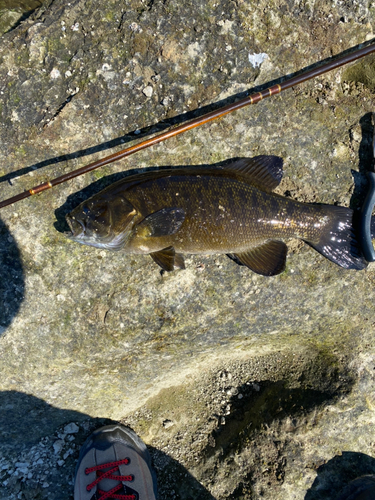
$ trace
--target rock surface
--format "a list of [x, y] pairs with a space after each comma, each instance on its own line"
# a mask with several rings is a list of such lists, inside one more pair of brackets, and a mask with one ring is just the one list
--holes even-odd
[[[374, 471], [374, 396], [374, 265], [361, 272], [340, 269], [303, 244], [291, 242], [286, 272], [274, 278], [259, 277], [222, 256], [187, 256], [185, 270], [163, 275], [148, 256], [128, 256], [76, 245], [64, 237], [66, 212], [128, 170], [154, 166], [211, 165], [234, 157], [274, 154], [284, 158], [284, 179], [277, 191], [302, 201], [333, 203], [358, 208], [365, 193], [365, 169], [369, 166], [372, 128], [369, 114], [375, 110], [373, 57], [367, 58], [159, 145], [1, 210], [0, 233], [0, 319], [1, 339], [0, 448], [1, 499], [72, 499], [72, 478], [80, 444], [92, 429], [108, 419], [120, 420], [132, 426], [151, 448], [159, 479], [161, 499], [209, 498], [222, 499], [334, 499], [341, 486], [357, 475]], [[151, 134], [242, 97], [247, 92], [373, 38], [375, 7], [367, 2], [307, 2], [135, 0], [72, 0], [48, 0], [40, 9], [2, 36], [0, 47], [0, 177], [1, 200], [106, 155]]]

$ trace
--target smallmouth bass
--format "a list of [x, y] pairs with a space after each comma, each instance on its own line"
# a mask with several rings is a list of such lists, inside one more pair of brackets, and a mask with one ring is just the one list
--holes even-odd
[[279, 274], [285, 269], [287, 249], [284, 238], [300, 238], [331, 261], [344, 268], [360, 270], [366, 267], [367, 263], [361, 254], [353, 227], [353, 212], [350, 208], [321, 204], [305, 204], [279, 195], [272, 192], [282, 179], [282, 158], [264, 155], [251, 158], [244, 158], [222, 167], [200, 167], [172, 168], [132, 175], [113, 184], [81, 204], [66, 216], [71, 232], [69, 237], [73, 240], [86, 245], [138, 254], [149, 254], [162, 269], [169, 271], [185, 267], [182, 253], [199, 254], [211, 254], [224, 253], [237, 262], [248, 267], [256, 273], [267, 276]]

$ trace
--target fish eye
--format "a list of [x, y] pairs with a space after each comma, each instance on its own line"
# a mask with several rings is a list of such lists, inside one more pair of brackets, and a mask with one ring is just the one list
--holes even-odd
[[90, 213], [90, 209], [86, 206], [84, 206], [82, 210], [85, 215], [88, 215]]

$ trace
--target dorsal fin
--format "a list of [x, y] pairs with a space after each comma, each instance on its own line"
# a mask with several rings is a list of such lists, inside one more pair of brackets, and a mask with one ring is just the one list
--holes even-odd
[[228, 254], [229, 257], [239, 263], [248, 267], [253, 271], [264, 276], [271, 276], [279, 274], [285, 269], [287, 247], [284, 242], [276, 240], [270, 240], [270, 241], [241, 253]]
[[224, 170], [230, 170], [238, 172], [242, 176], [246, 177], [251, 184], [256, 186], [265, 191], [269, 192], [276, 188], [281, 181], [283, 173], [283, 161], [280, 157], [269, 155], [261, 155], [251, 158], [243, 158], [232, 163], [224, 166]]

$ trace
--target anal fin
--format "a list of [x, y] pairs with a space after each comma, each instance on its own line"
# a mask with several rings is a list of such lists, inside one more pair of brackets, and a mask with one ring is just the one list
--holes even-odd
[[270, 241], [241, 253], [227, 254], [230, 258], [238, 263], [246, 266], [258, 274], [266, 276], [271, 276], [279, 274], [285, 269], [287, 250], [287, 246], [283, 241], [271, 240]]
[[171, 246], [156, 252], [150, 253], [150, 255], [155, 262], [164, 270], [169, 272], [178, 269], [185, 269], [184, 258], [181, 254], [176, 253], [174, 248], [175, 247]]

